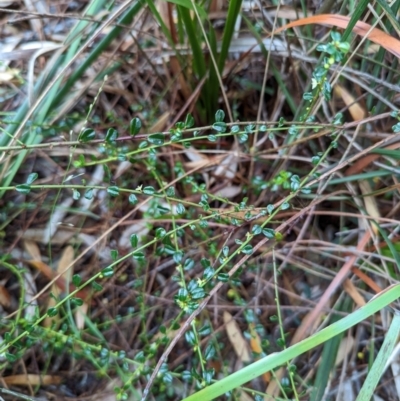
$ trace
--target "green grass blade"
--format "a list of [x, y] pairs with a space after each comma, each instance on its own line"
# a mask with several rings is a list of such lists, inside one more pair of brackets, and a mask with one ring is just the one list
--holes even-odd
[[400, 256], [396, 249], [396, 248], [393, 243], [389, 238], [386, 233], [385, 230], [380, 227], [381, 226], [374, 221], [372, 222], [375, 224], [383, 238], [387, 244], [392, 254], [394, 259], [395, 259], [398, 270], [400, 270]]
[[376, 296], [363, 307], [335, 323], [304, 340], [280, 352], [272, 354], [240, 370], [202, 390], [184, 399], [184, 401], [208, 401], [226, 393], [261, 375], [278, 367], [334, 337], [364, 320], [388, 305], [400, 297], [400, 284], [396, 284]]
[[378, 148], [371, 151], [372, 154], [378, 154], [396, 159], [396, 160], [400, 160], [400, 150], [386, 149], [382, 149]]
[[346, 41], [353, 29], [356, 24], [361, 18], [361, 17], [365, 10], [367, 8], [370, 1], [368, 0], [361, 0], [359, 4], [355, 7], [354, 13], [352, 15], [348, 25], [344, 32], [342, 36], [342, 41]]
[[397, 311], [394, 315], [392, 322], [388, 331], [385, 336], [384, 341], [373, 364], [372, 368], [369, 372], [358, 396], [356, 401], [369, 401], [372, 397], [379, 381], [384, 372], [385, 366], [393, 351], [398, 339], [400, 328], [400, 315]]
[[241, 9], [242, 0], [230, 0], [229, 5], [228, 12], [226, 20], [223, 34], [222, 41], [218, 63], [218, 68], [220, 73], [222, 73], [228, 54], [233, 34], [234, 34], [235, 26], [237, 19]]
[[[313, 384], [313, 390], [310, 395], [310, 401], [321, 401], [323, 398], [331, 372], [335, 365], [336, 360], [339, 347], [344, 334], [344, 331], [338, 335], [327, 341], [324, 345], [322, 353], [321, 358], [316, 375], [315, 381]], [[351, 308], [352, 303], [348, 297], [339, 307], [338, 310], [344, 311], [348, 312]], [[334, 314], [332, 317], [332, 324], [339, 320], [339, 316]]]
[[[82, 77], [84, 73], [98, 58], [112, 42], [115, 39], [120, 35], [123, 29], [121, 26], [115, 26], [110, 32], [107, 36], [103, 38], [84, 61], [69, 78], [57, 96], [54, 102], [54, 105], [58, 105], [71, 89], [75, 82]], [[127, 25], [131, 22], [133, 18], [140, 10], [144, 4], [144, 0], [138, 0], [130, 9], [125, 12], [118, 22], [121, 25]]]
[[207, 74], [207, 69], [204, 56], [203, 51], [201, 47], [201, 40], [199, 40], [199, 32], [196, 26], [196, 21], [191, 18], [189, 10], [185, 7], [179, 7], [179, 11], [183, 21], [192, 52], [193, 58], [193, 68], [199, 79], [203, 78]]
[[165, 0], [171, 3], [175, 4], [178, 6], [184, 7], [189, 10], [193, 10], [193, 12], [195, 8], [201, 18], [205, 19], [207, 18], [207, 14], [203, 8], [198, 4], [195, 3], [190, 0]]

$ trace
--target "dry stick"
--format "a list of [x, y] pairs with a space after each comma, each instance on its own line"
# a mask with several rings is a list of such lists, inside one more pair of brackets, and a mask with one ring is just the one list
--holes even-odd
[[[209, 301], [219, 290], [224, 284], [223, 282], [219, 282], [210, 292], [207, 298], [202, 301], [198, 307], [188, 318], [183, 324], [171, 342], [161, 356], [151, 375], [147, 384], [143, 392], [143, 395], [140, 401], [145, 401], [148, 395], [150, 389], [161, 367], [177, 343], [196, 317], [206, 306]], [[327, 197], [321, 197], [313, 202], [301, 211], [290, 218], [276, 229], [277, 232], [281, 232], [288, 226], [300, 217], [308, 212], [318, 204], [323, 201]], [[245, 255], [241, 260], [234, 265], [228, 274], [230, 278], [252, 255]], [[253, 247], [253, 253], [270, 241], [268, 238], [264, 238]], [[345, 191], [337, 191], [341, 193]], [[278, 205], [282, 204], [278, 201]]]

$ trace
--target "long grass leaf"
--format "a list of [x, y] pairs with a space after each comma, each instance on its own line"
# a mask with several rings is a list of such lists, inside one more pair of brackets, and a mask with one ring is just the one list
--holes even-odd
[[280, 366], [328, 340], [359, 323], [385, 307], [400, 297], [400, 284], [395, 284], [376, 296], [363, 307], [328, 327], [296, 344], [280, 352], [274, 353], [244, 368], [184, 399], [184, 401], [208, 401], [236, 388], [253, 379], [279, 366]]
[[231, 42], [234, 32], [237, 19], [241, 10], [242, 0], [232, 0], [229, 2], [229, 6], [223, 34], [220, 52], [218, 63], [219, 72], [222, 73], [226, 60]]
[[397, 345], [400, 328], [400, 315], [397, 311], [394, 316], [389, 329], [384, 338], [383, 344], [380, 349], [371, 369], [368, 373], [366, 380], [365, 380], [356, 400], [357, 401], [369, 401], [373, 395], [377, 385], [384, 372], [384, 368], [392, 353], [396, 344]]
[[342, 41], [346, 41], [348, 37], [354, 28], [361, 18], [361, 17], [368, 5], [370, 1], [368, 0], [361, 0], [357, 5], [357, 6], [354, 11], [342, 36]]

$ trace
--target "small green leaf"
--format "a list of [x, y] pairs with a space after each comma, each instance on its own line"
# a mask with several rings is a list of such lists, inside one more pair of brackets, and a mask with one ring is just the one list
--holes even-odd
[[338, 45], [339, 50], [344, 54], [347, 54], [349, 52], [350, 48], [350, 44], [347, 42], [340, 42]]
[[227, 128], [227, 126], [225, 122], [221, 121], [219, 122], [215, 122], [212, 126], [212, 128], [216, 131], [220, 133], [225, 133]]
[[175, 191], [174, 187], [170, 186], [166, 191], [166, 195], [169, 197], [171, 197], [175, 196]]
[[89, 200], [93, 199], [93, 188], [90, 188], [85, 192], [84, 197]]
[[261, 234], [262, 230], [262, 227], [259, 225], [257, 224], [253, 226], [252, 229], [252, 234], [257, 235]]
[[80, 192], [76, 189], [73, 189], [73, 194], [72, 196], [74, 200], [79, 200], [81, 195], [80, 196]]
[[290, 204], [288, 202], [284, 202], [281, 206], [281, 210], [285, 210], [289, 208], [290, 208]]
[[195, 263], [193, 259], [189, 258], [187, 258], [184, 263], [184, 270], [187, 271], [191, 270], [194, 267]]
[[207, 137], [210, 142], [216, 142], [217, 138], [217, 136], [213, 134], [209, 134], [211, 135], [207, 135], [209, 136]]
[[244, 133], [240, 135], [239, 136], [239, 143], [242, 144], [247, 142], [248, 138], [248, 134]]
[[116, 186], [111, 186], [107, 188], [107, 192], [110, 196], [115, 197], [119, 195], [119, 188]]
[[108, 278], [113, 276], [114, 275], [114, 271], [112, 266], [109, 266], [105, 268], [101, 271], [101, 273], [100, 277]]
[[229, 274], [225, 273], [219, 273], [217, 277], [217, 280], [223, 282], [228, 282], [229, 280]]
[[307, 101], [311, 101], [313, 100], [313, 96], [312, 92], [305, 92], [303, 95], [303, 99]]
[[30, 185], [24, 184], [19, 184], [21, 185], [17, 185], [16, 188], [17, 191], [23, 194], [30, 194], [28, 193], [32, 190], [31, 189]]
[[72, 278], [72, 280], [73, 284], [77, 287], [79, 287], [82, 281], [82, 279], [80, 275], [78, 274], [74, 274]]
[[134, 259], [139, 261], [143, 261], [145, 258], [145, 256], [143, 252], [135, 252], [135, 254], [133, 256]]
[[400, 131], [400, 122], [398, 122], [398, 123], [392, 126], [392, 129], [394, 133], [399, 133]]
[[269, 204], [267, 207], [267, 211], [269, 215], [270, 214], [272, 213], [274, 209], [274, 205], [273, 204]]
[[95, 139], [95, 131], [91, 128], [86, 128], [80, 133], [78, 141], [86, 143], [94, 139]]
[[162, 239], [166, 234], [166, 230], [164, 228], [160, 227], [155, 230], [156, 238], [158, 239]]
[[185, 128], [190, 128], [194, 126], [194, 119], [192, 115], [191, 114], [187, 114], [185, 121]]
[[113, 128], [109, 128], [106, 134], [105, 141], [105, 142], [109, 144], [113, 144], [116, 140], [117, 139], [119, 134], [118, 134], [117, 130]]
[[160, 146], [164, 144], [164, 138], [165, 140], [164, 134], [160, 133], [155, 133], [148, 136], [148, 142], [154, 145]]
[[181, 215], [185, 213], [185, 208], [183, 204], [182, 203], [178, 203], [177, 205], [176, 212], [177, 210], [177, 214]]
[[138, 134], [142, 126], [141, 120], [137, 117], [136, 117], [132, 119], [130, 123], [130, 129], [129, 131], [131, 136], [134, 136]]
[[270, 239], [273, 239], [275, 236], [275, 231], [273, 229], [265, 228], [262, 231], [263, 235]]
[[215, 121], [218, 122], [222, 122], [224, 120], [225, 116], [225, 114], [223, 110], [217, 110], [216, 114], [215, 115]]
[[138, 244], [138, 236], [136, 234], [132, 234], [130, 237], [130, 241], [132, 248], [136, 248]]
[[246, 244], [248, 245], [245, 245], [243, 249], [242, 248], [241, 252], [247, 255], [249, 255], [253, 253], [253, 248], [250, 244]]
[[57, 315], [58, 311], [57, 312], [57, 308], [53, 307], [51, 309], [50, 307], [47, 311], [47, 315], [50, 317], [53, 317]]
[[71, 298], [71, 304], [75, 306], [80, 306], [84, 304], [82, 303], [84, 303], [82, 299], [76, 297], [72, 297], [74, 298]]
[[155, 193], [155, 189], [151, 186], [147, 186], [143, 188], [143, 193], [147, 195], [153, 195]]
[[241, 130], [240, 129], [239, 125], [233, 125], [231, 128], [231, 133], [237, 133]]
[[102, 290], [103, 288], [103, 286], [98, 283], [94, 281], [93, 283], [92, 281], [92, 286], [95, 291], [98, 292]]
[[293, 125], [289, 128], [288, 132], [290, 136], [291, 135], [296, 135], [298, 134], [298, 130], [297, 126]]
[[27, 185], [30, 185], [37, 179], [38, 175], [36, 172], [34, 172], [30, 174], [29, 175], [27, 179], [26, 182]]
[[321, 158], [319, 157], [321, 156], [314, 156], [311, 158], [311, 162], [313, 165], [317, 165], [319, 162]]
[[114, 261], [116, 261], [118, 258], [118, 250], [116, 250], [112, 249], [110, 252], [111, 259]]
[[130, 194], [129, 199], [129, 203], [132, 205], [136, 205], [138, 202], [138, 200], [135, 194]]
[[17, 361], [18, 357], [15, 355], [8, 352], [7, 353], [6, 351], [5, 356], [8, 362], [13, 363]]

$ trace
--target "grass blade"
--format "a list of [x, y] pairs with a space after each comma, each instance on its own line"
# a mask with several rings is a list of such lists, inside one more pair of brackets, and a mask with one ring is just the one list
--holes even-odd
[[211, 400], [277, 367], [319, 345], [325, 342], [346, 330], [354, 326], [395, 301], [400, 295], [400, 284], [396, 284], [374, 297], [368, 304], [337, 322], [304, 340], [278, 353], [274, 353], [258, 361], [196, 393], [184, 399], [184, 401], [206, 401]]

